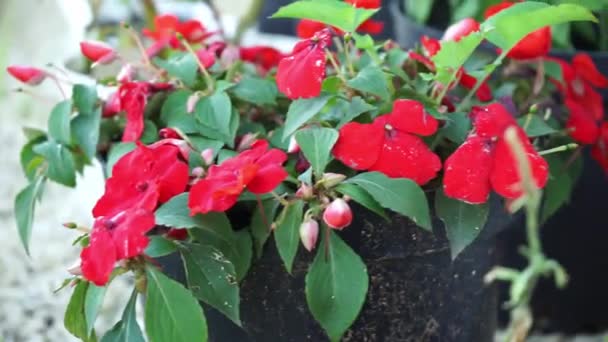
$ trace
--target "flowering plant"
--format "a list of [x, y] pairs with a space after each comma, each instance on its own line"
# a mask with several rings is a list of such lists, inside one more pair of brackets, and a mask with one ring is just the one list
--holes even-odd
[[[529, 189], [546, 189], [541, 214], [546, 218], [565, 202], [577, 171], [571, 151], [579, 145], [592, 145], [593, 155], [608, 171], [608, 123], [602, 123], [603, 109], [595, 88], [608, 86], [608, 80], [599, 73], [586, 55], [579, 55], [571, 63], [546, 57], [551, 36], [547, 26], [574, 20], [596, 20], [586, 8], [569, 4], [554, 6], [530, 1], [500, 8], [481, 24], [469, 18], [451, 26], [441, 41], [423, 37], [419, 49], [404, 50], [392, 41], [378, 43], [362, 32], [378, 32], [383, 26], [371, 18], [380, 6], [380, 1], [311, 0], [286, 5], [273, 16], [303, 19], [297, 30], [302, 38], [288, 55], [266, 46], [235, 46], [216, 37], [197, 21], [182, 22], [170, 14], [156, 17], [156, 27], [142, 32], [152, 41], [147, 49], [132, 30], [143, 59], [130, 62], [111, 46], [101, 42], [81, 42], [82, 54], [95, 64], [118, 63], [122, 72], [93, 86], [74, 84], [71, 97], [57, 104], [50, 114], [47, 131], [26, 129], [29, 141], [23, 148], [20, 159], [30, 184], [17, 195], [15, 209], [20, 236], [27, 251], [35, 203], [41, 198], [46, 180], [74, 187], [77, 173], [97, 157], [108, 174], [104, 192], [93, 209], [93, 228], [67, 222], [64, 226], [82, 232], [73, 244], [82, 248], [79, 265], [65, 283], [75, 289], [66, 313], [66, 328], [83, 340], [96, 339], [93, 324], [109, 281], [127, 273], [135, 276], [135, 288], [121, 321], [103, 337], [103, 341], [143, 340], [143, 334], [134, 319], [137, 294], [146, 294], [145, 331], [151, 341], [199, 341], [208, 338], [204, 314], [197, 300], [201, 300], [239, 324], [239, 283], [261, 255], [271, 234], [288, 273], [302, 243], [306, 253], [317, 253], [306, 278], [305, 292], [310, 311], [332, 340], [339, 340], [357, 316], [365, 300], [368, 284], [367, 268], [355, 251], [341, 240], [339, 231], [349, 227], [358, 207], [388, 218], [387, 209], [405, 217], [429, 232], [433, 229], [428, 200], [434, 198], [434, 213], [444, 221], [454, 258], [474, 240], [487, 219], [491, 191], [504, 198], [510, 211], [516, 211], [531, 200]], [[164, 275], [154, 258], [179, 252], [187, 274], [187, 287]], [[61, 82], [54, 74], [34, 67], [10, 66], [7, 71], [24, 84], [36, 85], [48, 78]], [[491, 63], [472, 54], [485, 41], [496, 46], [499, 56]], [[243, 229], [232, 229], [235, 217], [247, 215]], [[520, 164], [529, 164], [529, 178], [521, 171]], [[490, 77], [506, 59], [506, 66]]]

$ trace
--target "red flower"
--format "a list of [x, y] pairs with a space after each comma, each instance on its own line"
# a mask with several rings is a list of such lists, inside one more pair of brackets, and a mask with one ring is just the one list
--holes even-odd
[[254, 46], [250, 47], [240, 47], [240, 56], [242, 60], [256, 64], [259, 67], [261, 75], [265, 73], [269, 70], [277, 66], [281, 60], [285, 55], [276, 49], [272, 47], [266, 46]]
[[228, 159], [218, 166], [214, 165], [209, 168], [207, 176], [193, 185], [190, 192], [188, 204], [192, 215], [199, 213], [220, 212], [226, 211], [234, 205], [242, 192], [246, 189], [255, 194], [263, 194], [273, 190], [288, 176], [282, 165], [288, 157], [283, 151], [276, 149], [268, 149], [269, 145], [267, 141], [259, 140], [253, 144], [251, 149], [245, 151], [234, 157]]
[[436, 132], [438, 125], [437, 120], [425, 112], [423, 105], [413, 100], [395, 100], [392, 112], [378, 117], [370, 124], [364, 124], [353, 122], [344, 125], [340, 130], [339, 138], [333, 149], [333, 155], [344, 164], [356, 170], [365, 170], [378, 171], [395, 178], [400, 177], [409, 178], [422, 185], [433, 179], [441, 168], [441, 160], [426, 145], [423, 140], [413, 134], [428, 136]]
[[600, 133], [599, 123], [586, 111], [584, 106], [573, 100], [566, 98], [565, 104], [569, 111], [569, 117], [566, 123], [566, 127], [572, 138], [576, 141], [582, 144], [594, 144], [597, 140]]
[[[357, 31], [372, 34], [380, 34], [383, 30], [384, 26], [383, 22], [371, 19], [368, 19], [360, 25], [357, 29]], [[345, 2], [351, 4], [356, 8], [373, 9], [380, 9], [382, 0], [345, 0]]]
[[348, 226], [352, 223], [353, 216], [351, 208], [345, 200], [341, 198], [336, 198], [326, 208], [323, 213], [323, 219], [326, 224], [330, 227], [334, 229], [341, 230]]
[[[523, 60], [536, 58], [546, 56], [550, 50], [552, 41], [551, 28], [548, 26], [537, 30], [527, 35], [508, 52], [507, 56], [514, 59]], [[488, 7], [483, 16], [487, 19], [499, 12], [514, 5], [515, 3], [504, 1], [502, 3]]]
[[216, 60], [216, 56], [214, 52], [209, 50], [209, 49], [202, 48], [196, 51], [196, 55], [199, 60], [203, 66], [207, 69], [208, 69], [214, 65]]
[[121, 107], [120, 98], [118, 94], [118, 92], [113, 92], [104, 103], [102, 112], [102, 116], [108, 118], [106, 117], [111, 117], [116, 115], [121, 111]]
[[134, 257], [143, 253], [149, 241], [145, 234], [155, 226], [154, 214], [150, 211], [139, 209], [128, 209], [109, 216], [98, 217], [95, 221], [90, 239], [89, 246], [84, 248], [81, 253], [81, 267], [83, 276], [88, 280], [99, 286], [105, 285], [108, 281], [116, 261]]
[[154, 210], [159, 202], [164, 203], [174, 196], [185, 191], [188, 182], [189, 174], [188, 165], [180, 159], [180, 151], [178, 147], [169, 144], [165, 144], [152, 148], [140, 145], [134, 150], [126, 154], [113, 166], [112, 175], [107, 181], [104, 195], [98, 201], [93, 210], [93, 217], [110, 216], [127, 208], [137, 207], [147, 210]]
[[47, 75], [45, 71], [37, 68], [27, 66], [15, 65], [7, 67], [7, 72], [16, 79], [26, 84], [34, 86], [39, 84], [45, 79]]
[[279, 64], [276, 77], [276, 82], [279, 90], [291, 99], [306, 98], [317, 97], [321, 91], [321, 85], [326, 73], [326, 63], [325, 48], [331, 43], [331, 37], [329, 29], [323, 29], [315, 34], [312, 38], [298, 42], [294, 48], [291, 56], [283, 58]]
[[487, 201], [491, 188], [503, 197], [512, 199], [521, 196], [522, 192], [517, 163], [508, 145], [503, 138], [504, 131], [511, 126], [516, 126], [519, 137], [527, 153], [536, 185], [540, 188], [545, 186], [548, 176], [548, 164], [534, 149], [523, 130], [519, 127], [514, 119], [506, 109], [498, 102], [484, 107], [474, 107], [471, 114], [475, 130], [467, 139], [445, 162], [444, 170], [443, 188], [446, 195], [468, 203], [478, 204]]
[[592, 157], [599, 163], [606, 173], [608, 173], [608, 122], [603, 122], [600, 128], [600, 132], [598, 141], [592, 149], [591, 152]]
[[117, 56], [115, 50], [109, 45], [103, 42], [97, 41], [85, 41], [80, 43], [81, 52], [86, 58], [94, 62], [94, 64], [106, 64], [112, 62]]
[[155, 30], [150, 30], [145, 27], [142, 31], [144, 35], [155, 41], [155, 42], [148, 50], [148, 55], [156, 55], [159, 51], [168, 46], [176, 49], [181, 47], [181, 43], [177, 37], [177, 33], [181, 34], [185, 40], [192, 44], [200, 43], [213, 34], [207, 31], [205, 27], [198, 20], [189, 20], [181, 23], [176, 16], [169, 14], [157, 16], [154, 21]]
[[449, 41], [458, 41], [469, 34], [475, 31], [479, 31], [480, 25], [477, 21], [472, 18], [465, 18], [454, 24], [448, 27], [444, 33], [442, 40]]

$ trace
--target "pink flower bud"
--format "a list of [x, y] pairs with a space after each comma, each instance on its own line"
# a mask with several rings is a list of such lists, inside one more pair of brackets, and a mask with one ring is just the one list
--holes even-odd
[[104, 103], [103, 107], [102, 116], [108, 118], [106, 117], [111, 117], [117, 114], [121, 111], [121, 103], [120, 98], [118, 94], [118, 92], [113, 92]]
[[196, 55], [200, 62], [205, 68], [205, 69], [209, 69], [211, 67], [215, 64], [216, 57], [214, 53], [204, 48], [202, 48], [197, 51], [196, 50]]
[[135, 68], [130, 64], [125, 64], [121, 69], [116, 77], [119, 82], [123, 83], [130, 82], [133, 80], [135, 73]]
[[188, 97], [186, 105], [186, 109], [188, 113], [193, 113], [195, 109], [196, 105], [200, 98], [200, 97], [196, 92]]
[[308, 199], [312, 198], [314, 194], [312, 186], [309, 185], [305, 183], [302, 183], [298, 190], [296, 192], [296, 197], [304, 199]]
[[322, 178], [320, 182], [321, 182], [324, 188], [329, 189], [334, 187], [342, 182], [346, 177], [345, 175], [336, 173], [324, 173]]
[[335, 200], [331, 202], [325, 210], [323, 214], [323, 220], [329, 227], [340, 230], [349, 225], [352, 221], [352, 212], [347, 202], [340, 198], [336, 198]]
[[197, 178], [201, 178], [205, 175], [205, 171], [203, 167], [198, 166], [192, 169], [192, 176], [196, 177]]
[[290, 139], [287, 151], [289, 153], [296, 153], [300, 151], [300, 147], [297, 142], [293, 134]]
[[214, 157], [214, 153], [213, 149], [209, 148], [207, 148], [201, 152], [201, 156], [206, 165], [211, 165], [213, 162]]
[[182, 139], [182, 138], [177, 131], [172, 128], [167, 127], [160, 130], [159, 131], [159, 135], [161, 139]]
[[300, 236], [301, 241], [304, 247], [310, 252], [315, 248], [318, 237], [319, 231], [319, 227], [318, 222], [312, 219], [308, 219], [302, 223], [299, 230]]
[[242, 136], [237, 146], [237, 151], [242, 151], [251, 148], [252, 144], [257, 140], [257, 134], [251, 133], [247, 133]]
[[183, 140], [179, 139], [162, 139], [148, 146], [149, 148], [154, 149], [160, 146], [169, 144], [174, 146], [178, 148], [181, 155], [183, 159], [188, 160], [189, 154], [191, 150], [191, 149], [187, 142]]
[[230, 45], [223, 49], [221, 53], [220, 58], [221, 63], [223, 67], [227, 68], [234, 64], [240, 57], [240, 51], [238, 47], [231, 45]]
[[464, 18], [458, 22], [453, 24], [447, 28], [441, 40], [448, 41], [458, 41], [464, 37], [475, 31], [479, 31], [481, 25], [477, 21], [472, 18]]
[[81, 51], [84, 56], [88, 59], [94, 62], [94, 65], [101, 64], [107, 64], [112, 62], [117, 56], [115, 50], [109, 45], [103, 42], [97, 41], [85, 41], [80, 43]]
[[26, 84], [34, 86], [40, 84], [47, 76], [46, 72], [40, 69], [32, 67], [26, 66], [15, 65], [7, 67], [7, 72], [16, 79]]

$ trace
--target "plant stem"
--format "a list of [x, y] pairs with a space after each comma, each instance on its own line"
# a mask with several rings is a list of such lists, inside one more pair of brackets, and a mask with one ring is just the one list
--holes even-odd
[[579, 145], [575, 143], [569, 143], [571, 144], [567, 144], [556, 147], [538, 152], [539, 155], [546, 155], [554, 153], [567, 151], [570, 150], [576, 149]]
[[347, 81], [342, 71], [334, 57], [331, 51], [327, 49], [325, 49], [326, 55], [332, 66], [336, 72], [336, 74], [341, 81], [346, 85]]
[[505, 50], [496, 58], [492, 64], [488, 65], [483, 76], [478, 78], [476, 83], [457, 107], [456, 110], [457, 112], [462, 110], [467, 107], [472, 97], [479, 89], [483, 83], [499, 65], [501, 65], [508, 51]]
[[187, 42], [187, 40], [180, 36], [180, 40], [186, 49], [193, 57], [197, 63], [198, 66], [201, 72], [204, 76], [206, 81], [208, 90], [210, 90], [210, 92], [213, 92], [215, 83], [213, 78], [209, 73], [198, 57], [196, 53], [193, 49], [191, 45]]
[[346, 64], [348, 70], [351, 77], [355, 77], [355, 73], [353, 65], [350, 54], [350, 48], [351, 44], [350, 39], [345, 38], [344, 45], [344, 52]]
[[121, 27], [125, 28], [133, 40], [136, 44], [139, 51], [142, 56], [142, 58], [143, 62], [146, 67], [150, 67], [153, 65], [152, 64], [144, 47], [142, 42], [138, 35], [128, 23], [123, 22]]
[[236, 46], [240, 45], [242, 37], [246, 30], [257, 22], [258, 16], [263, 6], [264, 0], [253, 0], [248, 10], [245, 15], [239, 20], [234, 37], [233, 36], [232, 41]]

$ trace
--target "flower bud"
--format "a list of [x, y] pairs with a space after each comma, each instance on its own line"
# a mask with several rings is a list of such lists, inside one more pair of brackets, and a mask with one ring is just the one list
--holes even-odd
[[67, 223], [63, 223], [63, 225], [64, 227], [69, 229], [73, 229], [77, 228], [77, 224], [73, 222], [65, 222]]
[[323, 214], [323, 220], [329, 227], [340, 230], [349, 225], [352, 221], [352, 212], [347, 202], [340, 198], [336, 198], [335, 200], [331, 202], [325, 210]]
[[322, 184], [324, 188], [329, 189], [334, 187], [342, 182], [346, 177], [345, 175], [336, 173], [324, 173], [322, 178], [319, 182]]
[[237, 151], [242, 151], [251, 148], [252, 144], [257, 140], [257, 134], [251, 133], [247, 133], [242, 136], [239, 142], [237, 147]]
[[181, 156], [186, 160], [188, 160], [190, 151], [191, 151], [191, 148], [187, 142], [183, 140], [179, 139], [162, 139], [150, 145], [149, 144], [149, 148], [154, 149], [160, 146], [167, 145], [172, 145], [178, 148]]
[[103, 42], [97, 41], [85, 41], [80, 43], [81, 52], [86, 58], [94, 62], [94, 66], [100, 64], [108, 64], [112, 62], [117, 56], [115, 50], [109, 45]]
[[314, 194], [312, 186], [309, 185], [303, 182], [296, 192], [296, 197], [303, 199], [308, 199], [312, 198]]
[[197, 178], [201, 178], [205, 175], [205, 171], [203, 167], [197, 166], [198, 167], [194, 167], [191, 172], [193, 176]]
[[304, 247], [310, 252], [315, 248], [318, 237], [319, 231], [319, 227], [318, 222], [312, 219], [308, 219], [302, 223], [299, 230], [300, 236], [301, 241]]
[[231, 45], [230, 46], [226, 46], [223, 50], [220, 55], [220, 60], [223, 67], [228, 68], [231, 66], [239, 59], [240, 55], [240, 51], [238, 47]]
[[193, 113], [195, 109], [196, 105], [200, 98], [199, 94], [195, 93], [194, 93], [188, 97], [186, 105], [186, 109], [188, 113]]
[[472, 18], [464, 18], [458, 22], [453, 24], [447, 28], [442, 38], [443, 41], [458, 41], [464, 37], [475, 31], [479, 31], [480, 25], [477, 21]]
[[214, 157], [214, 153], [213, 149], [209, 148], [207, 148], [201, 152], [201, 156], [206, 165], [211, 165], [213, 162]]
[[216, 58], [215, 53], [212, 52], [204, 48], [202, 48], [197, 51], [196, 50], [196, 55], [199, 61], [204, 67], [205, 69], [209, 69], [211, 67], [215, 64]]
[[300, 147], [297, 142], [294, 135], [292, 135], [290, 139], [287, 151], [289, 153], [296, 153], [300, 151]]
[[26, 66], [15, 65], [7, 67], [7, 72], [16, 79], [24, 83], [32, 86], [40, 84], [47, 76], [46, 72], [40, 69], [32, 67]]

